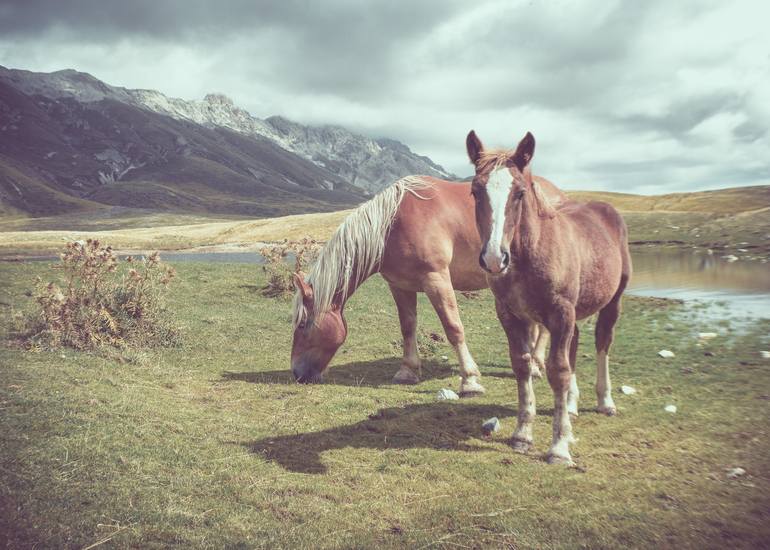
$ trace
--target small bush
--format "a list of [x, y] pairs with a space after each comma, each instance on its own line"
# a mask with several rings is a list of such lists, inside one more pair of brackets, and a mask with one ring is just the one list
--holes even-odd
[[124, 261], [125, 267], [121, 266], [111, 247], [101, 245], [99, 240], [69, 242], [56, 267], [64, 273], [62, 285], [52, 282], [44, 283], [40, 278], [34, 296], [39, 308], [33, 315], [27, 317], [22, 324], [21, 339], [24, 347], [50, 349], [66, 346], [80, 350], [93, 349], [105, 345], [123, 347], [145, 347], [175, 345], [179, 343], [179, 334], [166, 317], [163, 302], [166, 287], [175, 275], [174, 269], [161, 263], [158, 251], [140, 260], [129, 257]]
[[[307, 270], [317, 258], [322, 246], [315, 240], [308, 237], [295, 241], [286, 240], [281, 243], [263, 247], [259, 252], [265, 259], [263, 270], [267, 276], [267, 281], [262, 290], [262, 294], [269, 297], [287, 297], [292, 295], [294, 291], [293, 280], [293, 273], [302, 270]], [[293, 257], [293, 267], [291, 261]]]

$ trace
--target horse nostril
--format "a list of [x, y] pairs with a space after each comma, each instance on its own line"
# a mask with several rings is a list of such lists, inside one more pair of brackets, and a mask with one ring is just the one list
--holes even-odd
[[503, 250], [502, 255], [502, 260], [501, 264], [503, 269], [507, 267], [509, 263], [510, 259], [509, 253]]

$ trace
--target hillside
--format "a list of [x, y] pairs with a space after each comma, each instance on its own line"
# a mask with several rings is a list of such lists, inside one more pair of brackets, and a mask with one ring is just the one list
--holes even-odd
[[567, 193], [573, 199], [582, 201], [597, 200], [609, 202], [619, 210], [631, 212], [647, 212], [654, 211], [677, 212], [694, 212], [732, 214], [770, 207], [770, 186], [754, 186], [752, 187], [740, 187], [708, 191], [685, 193], [677, 193], [647, 196], [621, 193], [582, 191], [571, 191]]
[[[59, 248], [62, 241], [95, 237], [122, 249], [158, 250], [176, 250], [202, 247], [214, 250], [257, 250], [263, 243], [310, 236], [319, 240], [326, 240], [351, 211], [345, 210], [249, 220], [208, 219], [203, 215], [146, 213], [138, 216], [135, 211], [124, 212], [106, 211], [82, 221], [72, 216], [31, 219], [7, 219], [0, 222], [0, 255], [51, 253]], [[687, 247], [696, 246], [752, 257], [770, 259], [770, 208], [767, 204], [769, 186], [680, 194], [680, 201], [662, 200], [666, 196], [650, 197], [613, 193], [569, 192], [571, 198], [590, 197], [611, 202], [623, 211], [630, 233], [629, 240], [635, 245], [661, 244]], [[646, 204], [662, 206], [654, 210], [629, 210], [628, 205], [638, 208]], [[718, 208], [724, 201], [734, 212], [720, 212]], [[691, 210], [665, 210], [666, 204]]]
[[104, 209], [105, 205], [166, 211], [248, 216], [267, 216], [303, 212], [335, 210], [356, 204], [365, 199], [365, 193], [334, 174], [262, 137], [249, 137], [224, 128], [210, 128], [188, 121], [182, 121], [108, 98], [83, 103], [69, 97], [54, 99], [41, 96], [29, 96], [0, 80], [0, 199], [6, 212], [42, 216]]
[[[42, 155], [63, 153], [57, 131], [91, 132], [98, 127], [102, 130], [112, 127], [117, 131], [133, 130], [111, 120], [122, 109], [124, 118], [151, 118], [157, 122], [153, 138], [174, 137], [175, 143], [154, 146], [155, 153], [173, 152], [211, 157], [242, 174], [259, 179], [251, 166], [243, 166], [243, 157], [233, 165], [207, 143], [190, 139], [187, 133], [214, 130], [223, 135], [227, 142], [240, 141], [240, 150], [248, 142], [264, 147], [268, 144], [294, 163], [304, 166], [302, 174], [288, 174], [283, 160], [270, 167], [284, 178], [277, 179], [309, 188], [348, 191], [358, 196], [378, 191], [399, 177], [415, 173], [452, 178], [451, 174], [427, 158], [414, 153], [405, 145], [393, 139], [371, 139], [338, 126], [306, 126], [276, 115], [264, 120], [253, 116], [222, 94], [208, 94], [201, 100], [186, 100], [168, 97], [155, 90], [133, 89], [111, 86], [86, 73], [70, 70], [42, 73], [0, 67], [0, 117], [0, 153], [21, 131], [23, 148], [39, 146], [46, 150]], [[109, 141], [114, 136], [101, 136], [103, 148], [76, 152], [81, 160], [97, 161], [98, 167], [84, 165], [79, 174], [81, 178], [107, 183], [136, 180], [136, 176], [126, 177], [129, 172], [148, 163], [139, 153], [148, 153], [140, 147], [134, 153], [113, 147]], [[152, 203], [169, 201], [171, 209], [190, 202], [185, 199], [156, 190]], [[97, 112], [104, 116], [107, 110], [111, 111], [107, 125], [89, 119]], [[293, 205], [282, 196], [279, 201], [287, 208], [300, 213], [304, 204]], [[253, 207], [236, 208], [235, 213], [257, 215]], [[157, 167], [163, 164], [156, 158], [150, 164]], [[12, 148], [8, 153], [13, 159], [18, 151]], [[265, 154], [264, 151], [246, 151], [247, 154]], [[266, 214], [273, 207], [269, 205], [262, 210]], [[116, 193], [125, 198], [125, 189]], [[309, 176], [306, 181], [295, 176]], [[339, 197], [329, 202], [339, 203]], [[163, 170], [162, 177], [171, 171]], [[186, 129], [180, 136], [179, 128]]]

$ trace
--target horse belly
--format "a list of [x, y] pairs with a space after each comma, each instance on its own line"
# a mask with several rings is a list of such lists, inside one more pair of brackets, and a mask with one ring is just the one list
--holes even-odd
[[581, 273], [579, 300], [576, 305], [576, 319], [582, 319], [592, 315], [605, 307], [613, 298], [619, 286], [622, 272], [622, 260], [620, 256], [610, 255], [599, 256], [603, 260]]

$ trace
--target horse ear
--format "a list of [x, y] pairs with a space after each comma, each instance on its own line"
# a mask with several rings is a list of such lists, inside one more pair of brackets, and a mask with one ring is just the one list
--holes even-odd
[[481, 141], [476, 134], [474, 130], [471, 130], [468, 134], [466, 140], [466, 145], [467, 153], [472, 164], [476, 165], [481, 156], [481, 154], [483, 151], [483, 145]]
[[530, 163], [534, 153], [535, 145], [535, 137], [529, 132], [527, 132], [518, 145], [515, 153], [512, 159], [513, 164], [522, 172]]
[[305, 275], [302, 271], [294, 272], [293, 279], [295, 288], [300, 291], [303, 297], [303, 301], [311, 301], [313, 298], [313, 292], [312, 288], [305, 280]]

